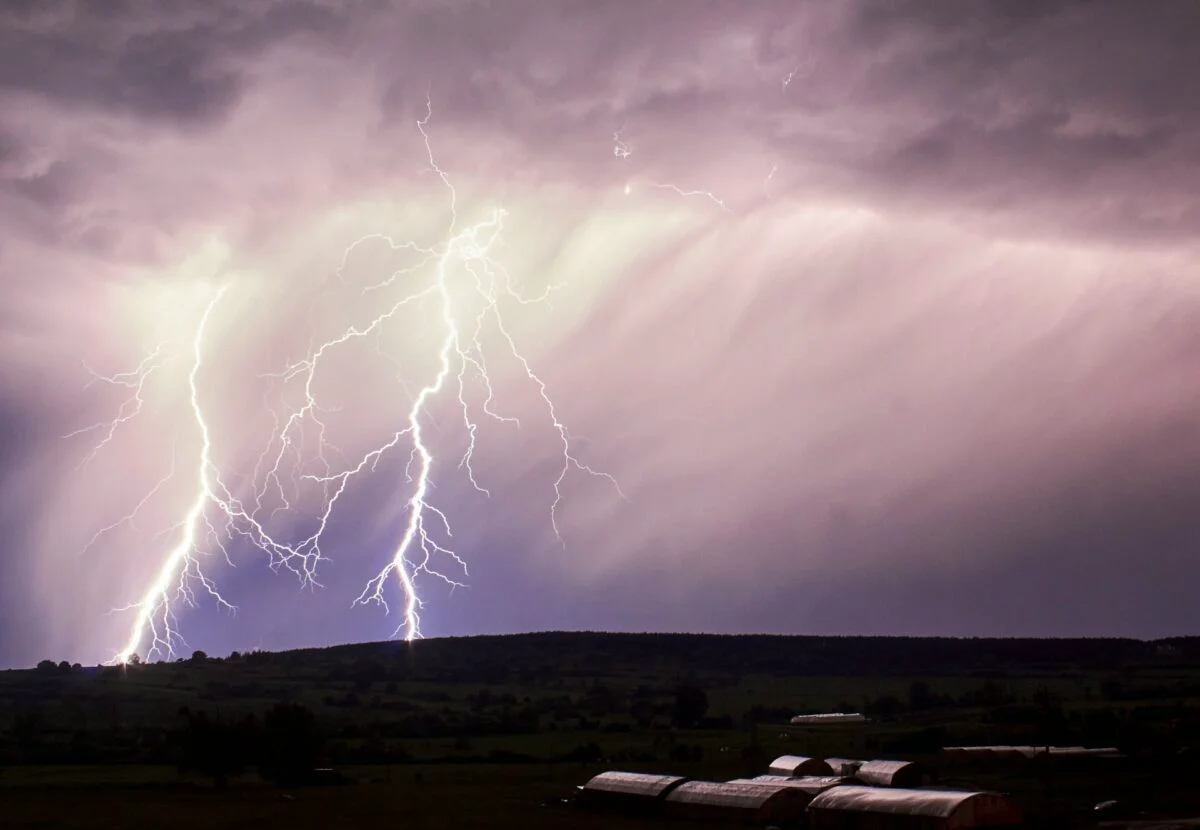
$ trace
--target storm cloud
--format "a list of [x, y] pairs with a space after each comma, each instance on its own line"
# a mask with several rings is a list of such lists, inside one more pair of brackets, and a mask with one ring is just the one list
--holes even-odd
[[[107, 659], [125, 640], [134, 603], [159, 565], [193, 494], [199, 439], [188, 396], [189, 340], [216, 285], [227, 285], [197, 378], [222, 475], [249, 489], [276, 419], [297, 401], [277, 376], [322, 342], [380, 312], [373, 286], [416, 262], [381, 237], [444, 246], [451, 206], [429, 154], [454, 185], [460, 226], [506, 210], [497, 260], [520, 290], [547, 302], [511, 305], [511, 337], [543, 381], [581, 462], [613, 475], [622, 488], [574, 470], [563, 482], [556, 539], [549, 515], [562, 455], [549, 413], [516, 360], [490, 364], [498, 407], [522, 425], [482, 419], [473, 461], [485, 498], [457, 465], [469, 440], [453, 395], [430, 411], [435, 493], [468, 569], [462, 590], [423, 580], [426, 635], [547, 628], [947, 634], [1185, 634], [1197, 625], [1186, 590], [1199, 577], [1200, 489], [1200, 276], [1196, 271], [1200, 197], [1200, 10], [1188, 2], [685, 2], [262, 2], [250, 3], [7, 3], [0, 12], [0, 392], [3, 552], [0, 556], [0, 664]], [[383, 638], [398, 620], [349, 603], [387, 560], [406, 512], [405, 449], [350, 486], [332, 516], [317, 588], [302, 588], [241, 539], [199, 557], [238, 611], [232, 616], [201, 592], [179, 619], [188, 644], [211, 651]], [[342, 356], [318, 377], [339, 468], [394, 433], [434, 360], [426, 309]], [[178, 344], [146, 382], [141, 409], [91, 458], [132, 389], [95, 380], [133, 370], [166, 341]]]

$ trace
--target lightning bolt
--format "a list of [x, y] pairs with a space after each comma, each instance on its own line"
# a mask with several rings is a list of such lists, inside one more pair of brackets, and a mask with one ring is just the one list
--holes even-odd
[[[700, 190], [689, 190], [685, 191], [676, 185], [668, 183], [649, 182], [646, 186], [654, 188], [670, 190], [675, 193], [683, 197], [699, 197], [704, 198], [712, 202], [724, 211], [729, 211], [729, 209], [723, 200], [710, 191]], [[626, 183], [624, 190], [626, 195], [632, 194], [634, 187], [634, 183]]]
[[80, 464], [81, 468], [87, 466], [112, 441], [120, 427], [136, 418], [141, 412], [145, 403], [144, 393], [146, 385], [154, 373], [168, 363], [171, 358], [165, 354], [166, 344], [160, 344], [132, 370], [108, 376], [99, 374], [85, 363], [84, 368], [92, 377], [85, 389], [98, 382], [130, 389], [130, 395], [122, 403], [116, 416], [107, 423], [98, 422], [66, 434], [65, 439], [102, 430], [102, 437]]
[[[723, 210], [729, 210], [723, 199], [716, 197], [714, 193], [707, 191], [686, 191], [676, 185], [664, 184], [654, 181], [646, 182], [646, 187], [656, 187], [660, 190], [671, 191], [685, 198], [697, 196], [708, 200]], [[620, 133], [624, 132], [624, 127], [612, 134], [612, 156], [618, 160], [624, 160], [634, 154], [630, 146], [620, 139]], [[634, 190], [634, 182], [628, 180], [625, 184], [625, 196], [629, 196]]]
[[622, 159], [628, 158], [633, 153], [628, 144], [622, 141], [620, 137], [622, 131], [618, 131], [613, 133], [613, 140], [614, 144], [613, 153], [615, 158]]
[[180, 526], [180, 538], [164, 559], [152, 583], [139, 602], [122, 610], [137, 609], [131, 633], [124, 647], [115, 658], [116, 662], [127, 663], [149, 633], [151, 651], [162, 649], [170, 656], [178, 640], [170, 596], [173, 586], [184, 601], [195, 602], [187, 577], [192, 576], [222, 605], [233, 609], [221, 596], [212, 582], [201, 571], [194, 555], [200, 540], [206, 509], [216, 497], [214, 490], [211, 434], [199, 399], [198, 378], [203, 365], [203, 338], [210, 316], [225, 290], [221, 288], [207, 306], [197, 327], [192, 345], [193, 363], [188, 378], [191, 407], [201, 434], [202, 444], [198, 469], [198, 486], [197, 493]]
[[[551, 524], [557, 539], [563, 541], [556, 517], [562, 496], [561, 486], [572, 469], [605, 479], [625, 498], [616, 479], [581, 462], [573, 453], [567, 429], [559, 419], [546, 386], [517, 347], [505, 323], [499, 302], [503, 296], [523, 304], [545, 300], [549, 292], [531, 299], [514, 290], [510, 276], [489, 254], [501, 234], [505, 212], [498, 208], [486, 219], [459, 231], [458, 196], [448, 172], [437, 163], [427, 127], [432, 116], [432, 104], [428, 97], [425, 117], [417, 121], [431, 169], [448, 191], [451, 218], [446, 243], [440, 252], [386, 238], [385, 242], [393, 249], [404, 247], [426, 254], [421, 264], [436, 260], [433, 284], [417, 293], [405, 295], [388, 310], [362, 329], [354, 329], [316, 349], [318, 356], [352, 337], [365, 335], [383, 325], [406, 304], [429, 297], [436, 302], [442, 330], [436, 374], [414, 396], [404, 427], [393, 434], [389, 441], [365, 454], [354, 467], [329, 476], [309, 476], [315, 482], [336, 484], [335, 494], [341, 494], [349, 479], [374, 466], [382, 455], [408, 439], [411, 452], [408, 473], [412, 489], [406, 505], [407, 521], [391, 557], [355, 600], [354, 604], [378, 604], [388, 613], [386, 586], [393, 575], [399, 584], [403, 607], [402, 619], [394, 634], [409, 640], [421, 637], [420, 614], [422, 603], [415, 583], [419, 574], [427, 574], [458, 588], [463, 583], [435, 568], [435, 559], [446, 558], [466, 576], [467, 564], [446, 542], [452, 534], [446, 515], [428, 500], [435, 457], [425, 437], [422, 420], [429, 417], [430, 404], [449, 386], [456, 386], [456, 397], [468, 436], [468, 446], [459, 463], [475, 488], [486, 494], [471, 466], [477, 430], [466, 397], [467, 372], [475, 372], [487, 391], [481, 412], [494, 420], [519, 424], [516, 419], [498, 414], [493, 407], [494, 393], [488, 374], [481, 337], [485, 323], [489, 320], [544, 401], [551, 424], [561, 440], [563, 464], [553, 485], [554, 498], [550, 507]], [[468, 331], [463, 329], [453, 288], [461, 281], [481, 304]], [[307, 361], [310, 381], [318, 359]], [[304, 406], [311, 408], [317, 404], [310, 394]]]
[[[219, 289], [204, 310], [191, 341], [191, 367], [187, 377], [192, 420], [200, 436], [192, 501], [171, 531], [176, 538], [138, 601], [117, 611], [135, 611], [126, 642], [113, 661], [126, 664], [143, 645], [152, 655], [172, 656], [183, 642], [175, 612], [175, 604], [194, 605], [201, 590], [230, 612], [236, 610], [200, 567], [199, 555], [217, 550], [232, 564], [227, 542], [239, 538], [268, 555], [272, 569], [288, 568], [306, 585], [317, 586], [317, 566], [327, 559], [322, 548], [332, 515], [353, 480], [377, 472], [384, 456], [407, 454], [403, 528], [387, 560], [350, 605], [378, 605], [389, 615], [391, 590], [398, 590], [402, 614], [393, 634], [409, 640], [421, 637], [419, 580], [426, 575], [456, 588], [467, 575], [467, 561], [449, 545], [453, 535], [447, 515], [430, 500], [439, 458], [427, 432], [438, 400], [446, 399], [458, 408], [468, 444], [457, 464], [474, 488], [487, 496], [472, 467], [480, 416], [519, 428], [520, 421], [499, 411], [489, 371], [485, 337], [490, 335], [521, 370], [544, 404], [545, 420], [557, 437], [562, 454], [549, 505], [550, 524], [558, 542], [564, 543], [558, 519], [565, 481], [573, 471], [606, 480], [621, 498], [627, 498], [614, 477], [579, 460], [545, 383], [518, 347], [502, 313], [504, 303], [531, 304], [548, 299], [555, 285], [535, 297], [523, 294], [493, 253], [501, 238], [506, 212], [500, 207], [475, 224], [463, 225], [458, 212], [458, 194], [448, 173], [436, 160], [428, 128], [434, 108], [427, 96], [425, 116], [416, 121], [430, 167], [447, 192], [450, 218], [441, 244], [430, 247], [380, 234], [365, 235], [346, 247], [336, 274], [339, 285], [348, 285], [346, 266], [353, 251], [373, 241], [420, 256], [416, 264], [360, 289], [363, 296], [397, 292], [406, 282], [428, 276], [426, 282], [383, 303], [374, 319], [346, 327], [331, 339], [310, 344], [307, 356], [263, 377], [273, 385], [298, 390], [299, 398], [282, 412], [270, 407], [274, 427], [253, 468], [247, 501], [236, 496], [223, 478], [213, 451], [213, 436], [201, 389], [209, 325], [227, 289]], [[400, 423], [382, 442], [334, 470], [333, 454], [344, 457], [328, 439], [324, 414], [334, 409], [318, 398], [318, 380], [330, 358], [357, 344], [374, 344], [376, 354], [384, 356], [381, 334], [400, 319], [402, 310], [436, 306], [437, 349], [435, 370], [413, 393]], [[89, 459], [109, 444], [118, 429], [141, 413], [147, 382], [165, 363], [165, 345], [151, 353], [130, 373], [97, 378], [132, 390], [111, 422], [92, 425], [72, 434], [103, 432]], [[310, 508], [309, 492], [319, 493], [317, 507], [291, 526], [305, 524], [307, 534], [290, 541], [273, 534], [274, 522]], [[126, 516], [97, 532], [88, 546], [121, 523], [130, 523], [170, 477], [159, 482]], [[481, 384], [483, 401], [473, 405], [467, 390], [472, 383]], [[321, 311], [314, 301], [310, 318]]]
[[772, 163], [771, 168], [764, 179], [763, 184], [764, 193], [769, 196], [770, 184], [774, 178], [779, 168], [778, 163]]

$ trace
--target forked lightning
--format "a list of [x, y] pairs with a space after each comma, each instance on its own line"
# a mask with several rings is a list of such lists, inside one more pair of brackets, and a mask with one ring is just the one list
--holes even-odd
[[[458, 465], [475, 488], [486, 494], [471, 466], [479, 415], [516, 425], [516, 419], [497, 412], [483, 335], [490, 333], [517, 362], [544, 402], [546, 418], [561, 443], [562, 459], [549, 509], [551, 526], [561, 542], [557, 516], [564, 481], [573, 470], [606, 479], [624, 497], [614, 478], [579, 461], [545, 385], [518, 349], [502, 314], [502, 302], [532, 303], [546, 297], [524, 297], [491, 253], [503, 230], [504, 210], [497, 209], [475, 225], [460, 227], [457, 193], [447, 172], [436, 162], [428, 129], [433, 107], [428, 99], [425, 116], [417, 122], [430, 165], [447, 190], [451, 215], [442, 245], [431, 248], [374, 234], [351, 243], [342, 261], [358, 246], [374, 239], [424, 256], [417, 265], [361, 290], [365, 292], [400, 292], [400, 276], [415, 278], [431, 271], [426, 285], [393, 298], [376, 317], [310, 349], [308, 357], [285, 368], [272, 379], [301, 388], [300, 406], [274, 414], [276, 429], [260, 457], [249, 496], [239, 497], [227, 482], [216, 459], [202, 376], [215, 352], [210, 329], [232, 287], [220, 288], [210, 300], [193, 335], [187, 380], [193, 423], [200, 436], [200, 449], [192, 467], [195, 483], [191, 502], [172, 530], [175, 542], [162, 557], [140, 599], [124, 609], [135, 613], [127, 638], [113, 662], [126, 663], [143, 647], [148, 658], [173, 656], [183, 644], [175, 611], [177, 604], [193, 605], [200, 589], [229, 611], [234, 609], [200, 567], [200, 554], [218, 552], [231, 559], [230, 542], [240, 539], [268, 555], [272, 567], [292, 570], [306, 584], [316, 585], [323, 540], [330, 518], [351, 480], [375, 472], [383, 456], [408, 451], [404, 526], [392, 553], [352, 604], [378, 604], [388, 613], [390, 585], [396, 584], [404, 613], [393, 635], [411, 640], [421, 636], [419, 578], [426, 574], [457, 586], [468, 570], [465, 561], [449, 545], [451, 530], [447, 516], [428, 499], [437, 455], [424, 430], [435, 401], [454, 394], [469, 443]], [[405, 418], [385, 440], [342, 469], [333, 470], [315, 380], [329, 356], [386, 328], [406, 306], [432, 302], [439, 334], [435, 369], [413, 396]], [[134, 371], [104, 379], [130, 388], [131, 394], [111, 421], [79, 430], [103, 433], [89, 458], [103, 450], [120, 428], [139, 414], [150, 380], [168, 363], [166, 346], [153, 351]], [[297, 539], [283, 539], [274, 529], [312, 503], [297, 494], [303, 484], [320, 492], [318, 508], [307, 515], [312, 532]], [[321, 472], [300, 472], [307, 430], [316, 430], [317, 440], [311, 449]], [[479, 407], [470, 406], [466, 390], [470, 380], [480, 381], [486, 397]], [[124, 518], [98, 532], [96, 537], [133, 518], [165, 482], [165, 478]]]

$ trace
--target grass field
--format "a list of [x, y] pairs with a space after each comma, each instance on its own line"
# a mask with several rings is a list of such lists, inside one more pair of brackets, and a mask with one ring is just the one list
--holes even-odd
[[569, 766], [441, 765], [432, 767], [350, 768], [345, 771], [360, 782], [351, 786], [281, 789], [238, 784], [221, 793], [203, 782], [180, 783], [172, 768], [134, 767], [122, 769], [82, 767], [28, 771], [14, 777], [8, 769], [0, 786], [0, 826], [14, 830], [26, 828], [169, 827], [183, 830], [206, 828], [359, 828], [388, 825], [409, 828], [483, 828], [518, 827], [533, 830], [578, 830], [662, 827], [656, 824], [579, 813], [573, 810], [544, 807], [542, 803], [560, 797], [590, 776], [592, 770]]

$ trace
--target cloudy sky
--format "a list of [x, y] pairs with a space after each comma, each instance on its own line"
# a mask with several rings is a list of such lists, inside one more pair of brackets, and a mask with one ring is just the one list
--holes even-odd
[[47, 658], [100, 662], [130, 647], [146, 656], [169, 613], [179, 651], [272, 648], [386, 638], [406, 623], [400, 571], [385, 572], [413, 519], [409, 501], [424, 491], [427, 544], [400, 551], [421, 599], [424, 636], [560, 628], [979, 635], [1160, 635], [1198, 633], [1193, 593], [1200, 573], [1200, 272], [1200, 6], [1179, 2], [671, 0], [44, 2], [0, 6], [0, 666]]

